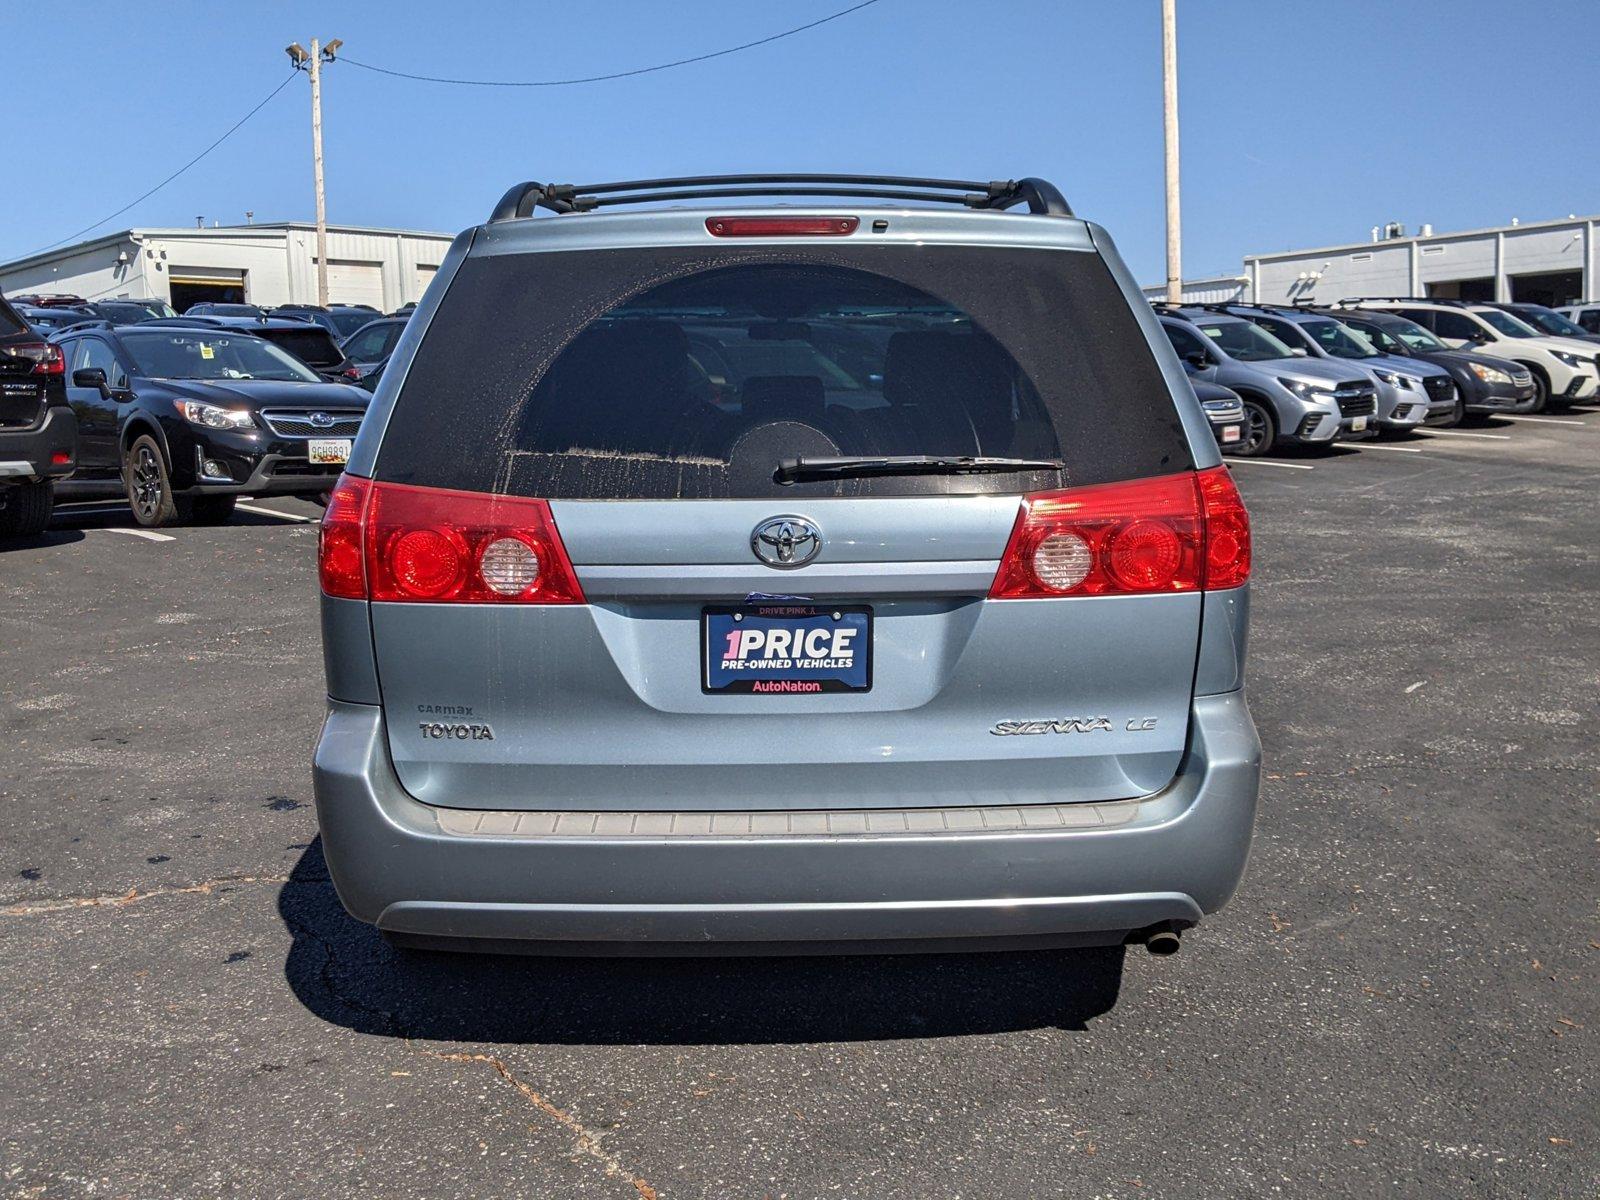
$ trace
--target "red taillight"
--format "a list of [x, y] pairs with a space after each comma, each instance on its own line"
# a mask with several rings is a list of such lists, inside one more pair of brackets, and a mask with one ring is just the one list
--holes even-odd
[[51, 458], [51, 465], [69, 465], [72, 461], [72, 455], [71, 451], [63, 450], [57, 450], [52, 453]]
[[992, 599], [1177, 592], [1236, 587], [1247, 581], [1249, 570], [1249, 519], [1225, 467], [1206, 471], [1035, 494], [1025, 498], [990, 593]]
[[362, 532], [365, 513], [373, 484], [368, 479], [342, 475], [334, 488], [322, 521], [319, 537], [319, 574], [322, 591], [329, 596], [353, 599], [367, 599]]
[[391, 484], [343, 477], [336, 487], [323, 520], [320, 559], [321, 586], [328, 595], [384, 601], [443, 603], [583, 604], [583, 595], [545, 500]]
[[14, 356], [29, 360], [33, 363], [30, 373], [37, 375], [62, 375], [65, 371], [65, 362], [63, 353], [60, 347], [52, 343], [42, 342], [17, 344], [5, 347], [4, 352]]
[[1206, 590], [1221, 590], [1240, 586], [1248, 581], [1251, 567], [1251, 533], [1248, 513], [1227, 468], [1217, 467], [1197, 474], [1196, 478], [1206, 523], [1206, 571], [1203, 585]]
[[856, 217], [799, 216], [795, 217], [713, 217], [706, 220], [706, 229], [712, 236], [725, 237], [836, 236], [853, 234], [861, 221]]

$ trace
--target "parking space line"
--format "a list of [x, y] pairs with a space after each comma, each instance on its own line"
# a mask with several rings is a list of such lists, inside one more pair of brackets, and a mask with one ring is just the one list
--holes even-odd
[[1462, 437], [1467, 438], [1489, 440], [1511, 440], [1509, 435], [1488, 434], [1467, 432], [1455, 430], [1433, 429], [1428, 431], [1428, 436]]
[[1576, 420], [1505, 414], [1497, 414], [1497, 419], [1566, 425], [1583, 427], [1587, 427], [1587, 422]]
[[1260, 465], [1310, 471], [1314, 469], [1312, 465], [1300, 464], [1254, 458], [1229, 458], [1225, 464], [1231, 467], [1236, 464]]
[[321, 521], [319, 517], [304, 516], [286, 513], [260, 506], [240, 502], [236, 502], [235, 508], [257, 514], [275, 517], [287, 522], [296, 523], [313, 523]]
[[1420, 448], [1397, 446], [1391, 445], [1363, 443], [1358, 446], [1362, 450], [1383, 450], [1419, 454], [1423, 452]]
[[108, 527], [105, 532], [118, 533], [157, 542], [170, 542], [178, 539], [170, 535], [162, 534], [147, 530], [121, 527]]

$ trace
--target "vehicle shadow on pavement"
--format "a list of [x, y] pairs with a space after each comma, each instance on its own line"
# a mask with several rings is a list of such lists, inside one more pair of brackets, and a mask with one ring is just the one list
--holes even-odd
[[286, 979], [299, 1001], [321, 1019], [362, 1033], [439, 1041], [559, 1044], [774, 1044], [937, 1037], [1049, 1027], [1077, 1030], [1116, 1005], [1124, 948], [963, 954], [745, 958], [567, 958], [398, 951], [344, 912], [331, 886], [318, 839], [308, 845], [279, 896], [279, 913], [294, 938], [285, 966]]
[[35, 536], [0, 539], [0, 554], [33, 548], [45, 548], [63, 545], [84, 540], [85, 535], [82, 531], [73, 529], [52, 529]]

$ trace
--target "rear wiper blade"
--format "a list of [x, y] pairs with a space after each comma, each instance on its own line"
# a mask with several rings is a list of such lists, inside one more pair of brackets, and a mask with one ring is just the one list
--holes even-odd
[[895, 475], [925, 475], [1003, 473], [1063, 470], [1065, 465], [1062, 460], [1000, 457], [903, 455], [897, 456], [801, 457], [779, 462], [773, 478], [781, 484], [800, 480]]

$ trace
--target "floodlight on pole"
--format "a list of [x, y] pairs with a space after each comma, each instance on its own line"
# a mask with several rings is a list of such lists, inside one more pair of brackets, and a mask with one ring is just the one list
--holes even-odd
[[323, 44], [313, 38], [308, 51], [298, 43], [292, 43], [286, 50], [296, 68], [306, 70], [311, 83], [313, 156], [315, 194], [317, 303], [325, 307], [328, 302], [325, 187], [324, 182], [321, 110], [321, 67], [336, 61], [336, 53], [344, 43], [338, 37]]

